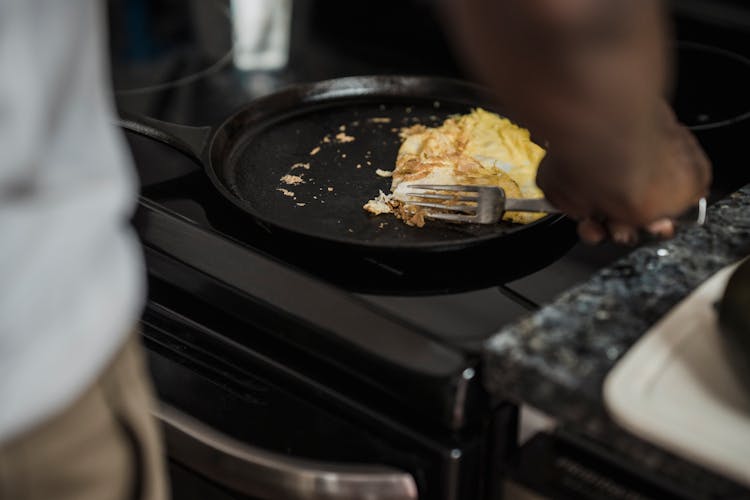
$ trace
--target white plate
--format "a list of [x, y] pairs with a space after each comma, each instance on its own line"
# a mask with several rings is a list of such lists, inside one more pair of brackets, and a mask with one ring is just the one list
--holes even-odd
[[609, 374], [604, 385], [604, 401], [613, 419], [630, 432], [665, 449], [746, 485], [750, 486], [750, 393], [739, 381], [728, 365], [720, 340], [714, 303], [721, 297], [735, 264], [719, 271], [679, 304], [637, 342]]

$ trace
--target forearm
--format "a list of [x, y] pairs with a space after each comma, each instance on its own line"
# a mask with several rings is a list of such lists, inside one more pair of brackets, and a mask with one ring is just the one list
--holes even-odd
[[665, 98], [670, 86], [670, 32], [662, 3], [655, 0], [461, 0], [448, 3], [450, 25], [460, 55], [470, 69], [495, 92], [502, 107], [509, 116], [530, 128], [535, 139], [545, 142], [548, 154], [541, 168], [538, 183], [548, 197], [572, 215], [580, 217], [603, 217], [637, 225], [678, 211], [705, 189], [710, 169], [699, 147], [697, 156], [682, 155], [682, 150], [693, 148], [665, 105]]
[[[633, 105], [643, 107], [643, 102], [664, 94], [667, 86], [667, 31], [660, 1], [650, 0], [461, 0], [450, 2], [450, 27], [454, 33], [460, 57], [475, 74], [497, 93], [504, 107], [517, 118], [539, 128], [548, 129], [550, 125], [601, 101], [608, 102], [610, 111], [634, 115]], [[612, 106], [613, 100], [621, 105]]]

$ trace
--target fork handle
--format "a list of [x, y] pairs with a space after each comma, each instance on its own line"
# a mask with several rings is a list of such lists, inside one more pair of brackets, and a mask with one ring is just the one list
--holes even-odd
[[555, 207], [548, 201], [544, 198], [527, 199], [513, 198], [506, 198], [504, 209], [506, 211], [531, 212], [560, 213], [560, 210]]
[[[532, 212], [560, 213], [562, 212], [544, 198], [527, 199], [513, 198], [505, 199], [504, 211]], [[707, 209], [707, 202], [705, 198], [701, 198], [697, 203], [692, 206], [684, 213], [674, 218], [674, 222], [680, 225], [692, 226], [693, 225], [701, 225], [705, 222]]]

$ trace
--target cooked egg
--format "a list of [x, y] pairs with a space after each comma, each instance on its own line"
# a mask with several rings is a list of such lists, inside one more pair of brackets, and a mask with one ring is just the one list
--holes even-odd
[[[535, 182], [537, 168], [546, 151], [531, 140], [529, 131], [496, 114], [478, 108], [467, 114], [449, 118], [439, 127], [428, 127], [417, 125], [402, 129], [400, 135], [403, 140], [397, 156], [391, 188], [393, 194], [392, 213], [409, 224], [420, 226], [424, 224], [424, 217], [420, 216], [421, 208], [410, 206], [405, 193], [409, 186], [419, 184], [464, 184], [497, 186], [503, 189], [508, 197], [521, 198], [535, 198], [543, 196]], [[504, 215], [505, 220], [521, 223], [533, 222], [544, 214], [509, 212]]]

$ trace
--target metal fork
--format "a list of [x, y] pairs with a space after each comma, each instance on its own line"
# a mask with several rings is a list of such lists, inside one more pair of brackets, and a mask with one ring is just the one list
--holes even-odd
[[428, 200], [440, 200], [440, 202], [418, 201], [409, 201], [409, 205], [458, 213], [425, 212], [425, 217], [455, 222], [462, 222], [484, 224], [493, 224], [499, 222], [506, 211], [546, 213], [561, 213], [544, 198], [528, 199], [506, 198], [505, 193], [501, 188], [492, 186], [458, 185], [410, 185], [405, 195], [409, 197]]

